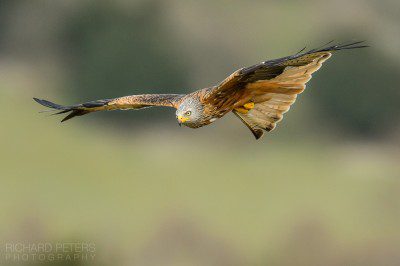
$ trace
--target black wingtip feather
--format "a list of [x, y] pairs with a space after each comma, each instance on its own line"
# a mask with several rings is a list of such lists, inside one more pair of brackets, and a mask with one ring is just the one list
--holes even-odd
[[67, 110], [72, 108], [68, 106], [63, 106], [43, 99], [33, 98], [36, 102], [46, 107], [59, 110]]
[[62, 119], [61, 122], [64, 122], [76, 116], [80, 116], [89, 113], [94, 111], [88, 109], [98, 107], [105, 105], [111, 100], [101, 100], [89, 102], [82, 104], [70, 106], [63, 106], [43, 99], [33, 98], [36, 102], [46, 107], [54, 109], [60, 111], [53, 114], [54, 115], [62, 114], [70, 112], [67, 116]]
[[338, 44], [331, 46], [326, 46], [331, 43], [332, 43], [332, 41], [326, 44], [322, 47], [317, 49], [314, 49], [308, 52], [309, 53], [317, 52], [330, 51], [338, 51], [342, 50], [353, 49], [363, 48], [370, 47], [367, 45], [358, 45], [363, 43], [366, 41], [362, 40], [364, 41], [358, 41], [340, 44]]
[[87, 113], [87, 111], [75, 109], [71, 106], [63, 106], [43, 99], [33, 98], [36, 102], [46, 107], [51, 108], [57, 110], [61, 110], [51, 115], [55, 115], [67, 113], [71, 111], [73, 111], [65, 117], [61, 122], [67, 121], [75, 116], [82, 115], [86, 113]]
[[76, 116], [79, 116], [84, 115], [90, 112], [86, 110], [73, 110], [73, 111], [61, 120], [61, 122], [64, 122]]
[[296, 53], [296, 55], [301, 53], [307, 49], [307, 46], [304, 47]]

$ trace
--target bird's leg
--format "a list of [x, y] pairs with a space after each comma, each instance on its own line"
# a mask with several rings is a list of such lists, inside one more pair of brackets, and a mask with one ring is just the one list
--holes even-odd
[[254, 102], [249, 102], [245, 104], [241, 107], [235, 108], [236, 111], [243, 114], [247, 114], [249, 110], [253, 109], [255, 105]]

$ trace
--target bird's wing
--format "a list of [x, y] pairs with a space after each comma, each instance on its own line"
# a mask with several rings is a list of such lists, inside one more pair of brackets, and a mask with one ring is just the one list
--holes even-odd
[[135, 95], [127, 96], [111, 99], [98, 100], [75, 105], [69, 106], [65, 106], [56, 104], [46, 100], [35, 98], [33, 99], [41, 105], [57, 110], [61, 110], [57, 114], [61, 114], [71, 112], [61, 121], [63, 122], [72, 118], [76, 116], [79, 116], [93, 112], [99, 111], [110, 110], [116, 110], [139, 109], [147, 107], [156, 106], [163, 106], [176, 108], [179, 106], [180, 102], [184, 95], [178, 94], [145, 94], [141, 95]]
[[[322, 63], [328, 59], [334, 51], [366, 47], [358, 42], [348, 44], [331, 46], [318, 49], [314, 49], [304, 53], [299, 53], [294, 55], [273, 60], [266, 61], [259, 64], [237, 70], [218, 85], [208, 92], [203, 99], [204, 102], [214, 105], [216, 109], [221, 108], [230, 108], [249, 128], [258, 140], [263, 134], [263, 130], [270, 131], [275, 128], [276, 123], [282, 119], [282, 114], [289, 110], [291, 104], [295, 102], [297, 94], [301, 93], [305, 88], [307, 82], [311, 79], [311, 75], [321, 67]], [[254, 108], [246, 112], [239, 112], [234, 110], [249, 102], [254, 102]]]

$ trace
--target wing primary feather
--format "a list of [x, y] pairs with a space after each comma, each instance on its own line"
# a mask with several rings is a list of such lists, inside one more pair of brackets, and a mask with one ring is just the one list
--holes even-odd
[[332, 40], [323, 45], [317, 48], [315, 48], [309, 51], [309, 53], [311, 53], [315, 51], [317, 51], [323, 48], [324, 47], [325, 47], [334, 42], [334, 40]]
[[357, 41], [355, 42], [350, 42], [346, 44], [338, 44], [331, 46], [330, 46], [323, 48], [325, 45], [323, 47], [316, 49], [314, 49], [306, 53], [306, 54], [328, 51], [336, 51], [350, 49], [354, 49], [370, 47], [367, 45], [358, 45], [363, 43], [366, 41]]
[[307, 46], [304, 47], [299, 51], [295, 54], [297, 55], [301, 53], [305, 50], [306, 50]]
[[73, 106], [64, 106], [57, 104], [54, 103], [43, 99], [33, 98], [36, 102], [46, 107], [52, 108], [53, 109], [62, 110], [66, 110], [71, 108]]
[[46, 107], [61, 111], [57, 112], [51, 115], [65, 114], [64, 113], [72, 112], [60, 121], [62, 122], [66, 121], [76, 116], [80, 116], [94, 111], [96, 110], [89, 110], [92, 108], [100, 107], [105, 105], [111, 100], [101, 100], [89, 102], [82, 104], [67, 106], [59, 105], [47, 100], [35, 98], [33, 98], [36, 102]]
[[84, 110], [73, 110], [73, 111], [61, 120], [61, 122], [64, 122], [76, 116], [80, 116], [91, 112], [92, 111]]

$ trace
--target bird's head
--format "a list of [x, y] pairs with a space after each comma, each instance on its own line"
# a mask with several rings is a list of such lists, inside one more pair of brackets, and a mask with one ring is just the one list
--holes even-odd
[[176, 111], [176, 115], [179, 125], [184, 125], [190, 127], [198, 127], [202, 120], [203, 114], [203, 107], [199, 100], [191, 98], [187, 98], [180, 104]]

